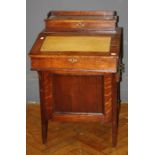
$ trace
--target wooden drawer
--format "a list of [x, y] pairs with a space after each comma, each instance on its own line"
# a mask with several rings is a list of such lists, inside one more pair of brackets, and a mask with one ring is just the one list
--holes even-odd
[[111, 20], [104, 21], [102, 20], [90, 20], [86, 21], [74, 20], [63, 20], [65, 21], [61, 20], [60, 21], [58, 20], [54, 21], [46, 20], [45, 22], [46, 26], [46, 30], [48, 31], [52, 30], [53, 31], [68, 31], [81, 30], [79, 31], [86, 30], [115, 30], [116, 22], [117, 21]]
[[110, 57], [92, 56], [57, 56], [53, 56], [51, 57], [46, 58], [44, 57], [33, 57], [32, 60], [32, 69], [40, 70], [53, 69], [68, 69], [73, 70], [71, 69], [84, 70], [91, 70], [105, 72], [116, 72], [117, 70], [117, 61], [116, 57]]

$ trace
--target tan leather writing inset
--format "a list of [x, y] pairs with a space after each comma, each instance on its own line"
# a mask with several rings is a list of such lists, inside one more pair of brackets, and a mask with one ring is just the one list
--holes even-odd
[[48, 52], [57, 51], [71, 51], [88, 52], [109, 52], [110, 50], [110, 45], [111, 39], [110, 37], [94, 36], [47, 36], [45, 39], [41, 48], [40, 51], [50, 51]]

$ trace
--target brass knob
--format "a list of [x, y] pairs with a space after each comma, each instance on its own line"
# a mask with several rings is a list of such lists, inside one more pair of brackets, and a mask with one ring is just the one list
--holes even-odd
[[85, 24], [80, 22], [76, 24], [76, 26], [81, 28], [85, 26]]
[[71, 63], [76, 63], [78, 60], [75, 58], [70, 58], [67, 60]]

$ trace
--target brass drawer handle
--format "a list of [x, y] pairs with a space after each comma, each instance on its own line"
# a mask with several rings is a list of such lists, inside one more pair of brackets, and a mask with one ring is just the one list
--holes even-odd
[[80, 28], [82, 28], [86, 25], [83, 23], [77, 23], [76, 26]]
[[71, 63], [76, 63], [78, 60], [75, 58], [70, 58], [67, 60]]

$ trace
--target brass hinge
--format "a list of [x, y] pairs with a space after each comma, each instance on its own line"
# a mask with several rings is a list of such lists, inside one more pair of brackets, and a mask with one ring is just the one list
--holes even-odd
[[122, 63], [118, 65], [118, 71], [123, 72], [125, 72], [125, 65]]

